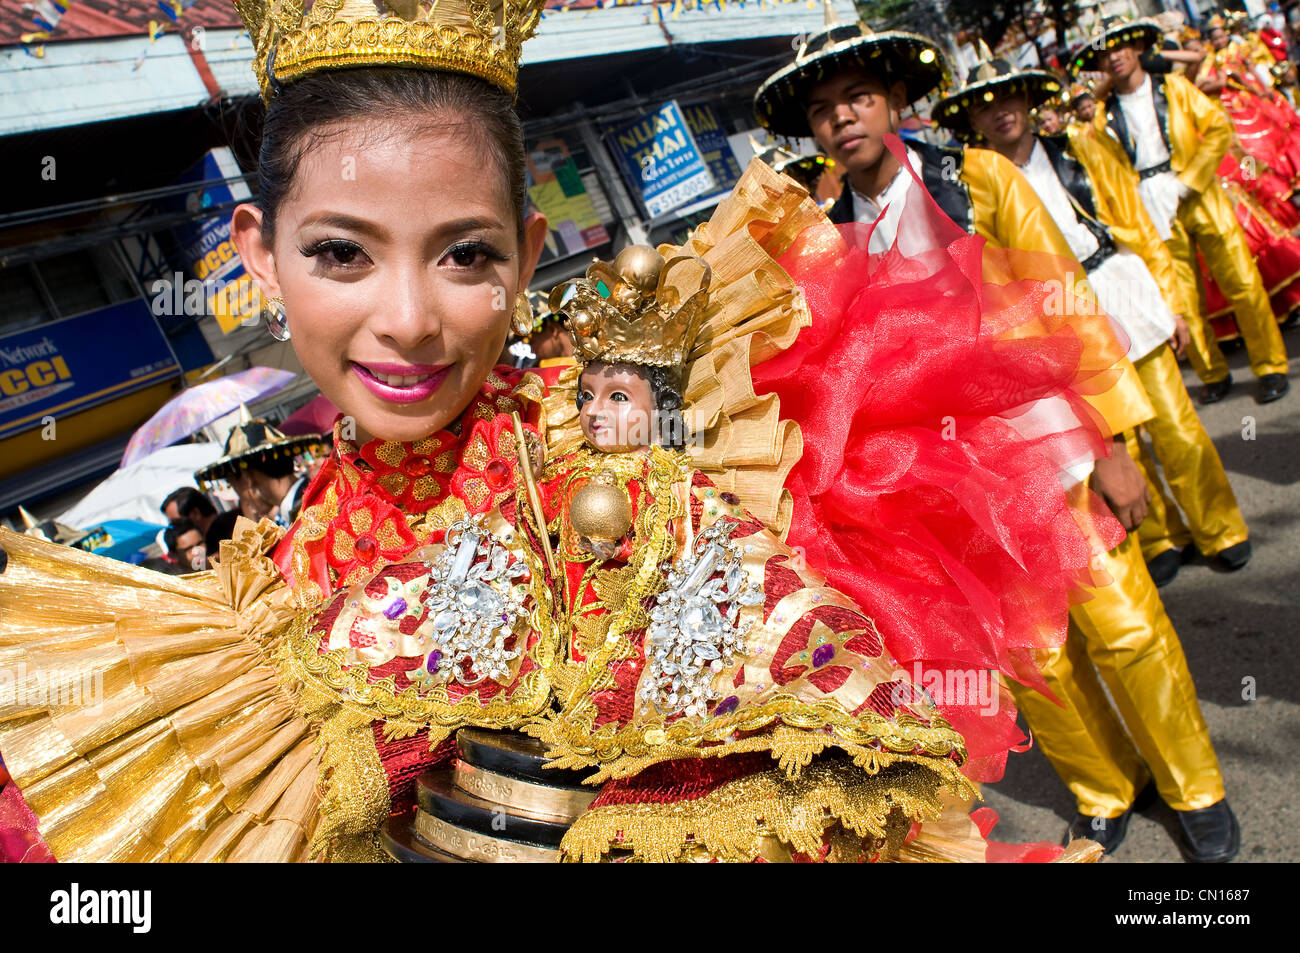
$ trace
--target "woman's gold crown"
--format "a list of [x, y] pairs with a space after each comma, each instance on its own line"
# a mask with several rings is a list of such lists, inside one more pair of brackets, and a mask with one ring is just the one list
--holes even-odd
[[554, 288], [549, 299], [551, 311], [564, 317], [575, 346], [575, 356], [579, 362], [626, 363], [666, 367], [683, 366], [693, 346], [703, 321], [711, 275], [711, 268], [702, 258], [683, 254], [665, 260], [654, 247], [636, 245], [623, 249], [612, 262], [594, 261], [583, 278], [569, 281]]
[[366, 66], [406, 66], [454, 71], [479, 77], [514, 95], [522, 43], [533, 34], [546, 0], [262, 0], [232, 0], [256, 45], [254, 67], [264, 99], [269, 101], [280, 85], [321, 69]]

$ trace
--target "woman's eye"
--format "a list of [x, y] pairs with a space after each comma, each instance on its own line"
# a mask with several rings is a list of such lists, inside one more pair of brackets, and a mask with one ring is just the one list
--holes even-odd
[[449, 262], [459, 268], [472, 268], [480, 266], [487, 260], [498, 261], [504, 261], [506, 257], [499, 253], [489, 245], [482, 241], [461, 242], [453, 246], [444, 257], [443, 262]]
[[319, 259], [328, 267], [343, 268], [359, 267], [370, 262], [361, 246], [353, 242], [339, 239], [331, 239], [316, 243], [302, 250], [305, 257]]

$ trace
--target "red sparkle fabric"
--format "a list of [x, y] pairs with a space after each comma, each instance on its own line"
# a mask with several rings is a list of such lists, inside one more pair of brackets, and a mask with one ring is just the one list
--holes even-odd
[[[1062, 486], [1061, 469], [1068, 462], [1106, 454], [1106, 426], [1079, 396], [1108, 388], [1118, 354], [1074, 317], [1052, 314], [1049, 286], [1042, 282], [986, 279], [991, 261], [1011, 275], [1052, 273], [1036, 253], [986, 252], [985, 242], [952, 224], [916, 181], [896, 244], [883, 254], [868, 253], [869, 226], [853, 225], [810, 228], [780, 260], [803, 292], [815, 319], [790, 350], [753, 369], [757, 392], [779, 394], [782, 414], [801, 426], [805, 452], [786, 482], [796, 502], [788, 540], [834, 586], [852, 596], [877, 623], [890, 653], [917, 682], [947, 686], [974, 673], [996, 672], [1045, 689], [1029, 658], [1032, 650], [1063, 643], [1072, 588], [1086, 577], [1091, 551], [1082, 523], [1109, 548], [1123, 539], [1123, 531], [1095, 498], [1075, 509]], [[970, 757], [964, 769], [978, 781], [1001, 778], [1008, 750], [1023, 741], [1008, 694], [991, 687], [985, 699], [936, 697], [939, 709], [966, 738]], [[1046, 432], [1027, 425], [1031, 409], [1051, 401], [1073, 425]]]
[[37, 819], [14, 784], [6, 784], [0, 791], [0, 863], [52, 863], [55, 859], [39, 833]]

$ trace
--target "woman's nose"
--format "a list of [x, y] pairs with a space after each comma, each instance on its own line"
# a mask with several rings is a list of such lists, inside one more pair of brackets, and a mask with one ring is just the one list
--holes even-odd
[[389, 284], [389, 293], [385, 300], [377, 301], [370, 327], [377, 337], [388, 340], [400, 350], [411, 351], [439, 336], [442, 328], [438, 302], [429, 287], [429, 279], [422, 269], [413, 269]]

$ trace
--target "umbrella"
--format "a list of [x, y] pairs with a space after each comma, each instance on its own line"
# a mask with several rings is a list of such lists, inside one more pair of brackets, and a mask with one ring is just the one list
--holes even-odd
[[334, 422], [341, 411], [323, 395], [319, 395], [304, 405], [287, 418], [279, 429], [284, 434], [289, 436], [327, 434], [332, 433]]
[[264, 367], [255, 367], [248, 370], [189, 388], [167, 403], [132, 436], [123, 457], [122, 466], [126, 467], [148, 456], [156, 450], [174, 443], [240, 407], [284, 388], [297, 376], [293, 372]]
[[120, 469], [105, 479], [78, 503], [58, 517], [58, 521], [79, 529], [92, 529], [108, 520], [137, 520], [147, 523], [164, 522], [160, 508], [164, 499], [174, 490], [185, 486], [196, 487], [194, 472], [222, 456], [222, 447], [214, 443], [196, 443], [163, 448], [135, 463]]

